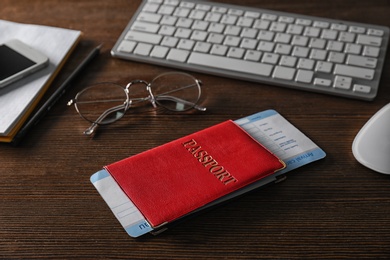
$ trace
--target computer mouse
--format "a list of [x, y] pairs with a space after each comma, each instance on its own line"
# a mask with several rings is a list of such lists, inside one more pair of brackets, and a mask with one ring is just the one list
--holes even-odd
[[390, 103], [389, 103], [372, 116], [362, 128], [354, 139], [352, 146], [352, 152], [357, 161], [363, 165], [377, 172], [385, 174], [390, 174]]

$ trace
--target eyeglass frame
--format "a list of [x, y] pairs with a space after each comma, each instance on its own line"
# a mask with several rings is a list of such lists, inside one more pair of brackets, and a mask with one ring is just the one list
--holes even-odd
[[[90, 127], [86, 129], [83, 133], [86, 135], [92, 135], [95, 131], [98, 126], [103, 125], [107, 125], [115, 122], [121, 119], [131, 107], [131, 105], [135, 99], [131, 99], [129, 96], [129, 89], [132, 85], [137, 84], [145, 84], [147, 92], [150, 95], [142, 99], [138, 102], [149, 101], [155, 109], [157, 105], [158, 104], [165, 109], [176, 112], [179, 112], [179, 110], [171, 109], [165, 106], [160, 104], [151, 90], [151, 86], [155, 79], [165, 75], [172, 74], [180, 74], [191, 77], [194, 81], [199, 91], [198, 96], [195, 102], [186, 101], [176, 97], [168, 96], [169, 98], [182, 103], [191, 104], [191, 106], [184, 110], [180, 110], [180, 112], [186, 111], [191, 109], [195, 109], [204, 112], [208, 108], [197, 105], [200, 99], [201, 95], [201, 86], [203, 85], [202, 81], [197, 79], [191, 75], [183, 72], [166, 72], [158, 75], [150, 82], [143, 80], [134, 80], [128, 83], [125, 88], [118, 84], [110, 82], [103, 82], [92, 85], [85, 88], [76, 94], [75, 98], [68, 101], [67, 106], [74, 106], [78, 114], [85, 120], [92, 123]], [[93, 121], [85, 117], [80, 111], [77, 105], [77, 97], [88, 89], [100, 84], [112, 84], [123, 88], [125, 95], [126, 95], [126, 99], [123, 105], [118, 106], [110, 108], [103, 112], [97, 119]], [[120, 109], [123, 109], [123, 114], [118, 118], [112, 121], [106, 123], [98, 122], [104, 120], [105, 117], [111, 113]], [[190, 86], [185, 86], [178, 89], [179, 90], [189, 87], [191, 87], [194, 85], [188, 85]], [[165, 94], [170, 93], [173, 91], [162, 93]]]

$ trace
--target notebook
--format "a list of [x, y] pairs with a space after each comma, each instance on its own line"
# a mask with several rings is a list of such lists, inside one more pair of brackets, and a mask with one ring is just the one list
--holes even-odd
[[54, 79], [77, 44], [81, 35], [81, 31], [53, 27], [38, 25], [17, 23], [3, 20], [0, 20], [0, 44], [12, 39], [17, 39], [46, 55], [49, 59], [49, 65], [43, 69], [37, 72], [0, 89], [0, 142], [11, 142], [14, 137], [32, 112]]

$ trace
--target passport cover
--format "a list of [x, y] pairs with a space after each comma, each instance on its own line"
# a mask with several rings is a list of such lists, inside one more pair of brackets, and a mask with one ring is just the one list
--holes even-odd
[[229, 120], [136, 155], [109, 165], [105, 167], [121, 188], [152, 226], [156, 228], [164, 224], [172, 222], [213, 201], [274, 173], [284, 168], [285, 164], [232, 121]]

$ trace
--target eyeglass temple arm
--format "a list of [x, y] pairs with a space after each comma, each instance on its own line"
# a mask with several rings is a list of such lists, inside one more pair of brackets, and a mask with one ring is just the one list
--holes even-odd
[[110, 114], [116, 112], [120, 110], [127, 109], [127, 104], [124, 104], [110, 108], [105, 111], [98, 117], [96, 121], [92, 123], [90, 127], [86, 129], [83, 133], [86, 135], [90, 135], [94, 133], [96, 129], [103, 120]]

